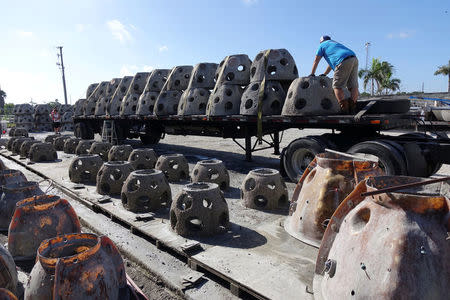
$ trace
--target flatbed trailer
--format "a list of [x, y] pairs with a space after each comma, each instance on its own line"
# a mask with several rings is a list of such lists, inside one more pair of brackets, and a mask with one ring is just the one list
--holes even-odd
[[[450, 129], [450, 122], [437, 122], [423, 121], [418, 115], [406, 114], [374, 114], [311, 116], [262, 116], [261, 121], [261, 134], [258, 136], [258, 118], [254, 116], [235, 115], [222, 117], [200, 115], [180, 116], [176, 115], [164, 116], [94, 116], [74, 117], [75, 135], [84, 139], [92, 139], [95, 133], [101, 133], [105, 122], [113, 122], [116, 135], [119, 141], [128, 138], [140, 138], [144, 144], [156, 144], [165, 134], [180, 135], [194, 135], [230, 138], [245, 151], [245, 160], [251, 161], [253, 152], [270, 148], [274, 148], [274, 154], [280, 154], [280, 168], [283, 174], [295, 182], [317, 152], [322, 152], [327, 148], [343, 152], [372, 154], [377, 157], [387, 173], [394, 175], [429, 176], [438, 170], [441, 165], [450, 163], [450, 140], [446, 134]], [[294, 140], [280, 153], [280, 143], [283, 131], [292, 128], [303, 129], [307, 128], [330, 129], [332, 133], [319, 136], [310, 136]], [[411, 131], [401, 136], [382, 135], [383, 132], [395, 129], [405, 129]], [[432, 132], [435, 136], [415, 131], [417, 130]], [[244, 144], [240, 143], [237, 139], [244, 139]], [[256, 141], [252, 141], [252, 137], [259, 137]]]

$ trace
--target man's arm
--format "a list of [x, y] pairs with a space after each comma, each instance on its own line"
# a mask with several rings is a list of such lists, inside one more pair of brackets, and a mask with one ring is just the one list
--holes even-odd
[[331, 72], [332, 68], [329, 66], [328, 66], [324, 73], [321, 75], [325, 75], [325, 76]]
[[316, 55], [313, 65], [312, 70], [310, 76], [315, 74], [315, 72], [320, 61], [322, 57], [323, 56], [320, 56]]

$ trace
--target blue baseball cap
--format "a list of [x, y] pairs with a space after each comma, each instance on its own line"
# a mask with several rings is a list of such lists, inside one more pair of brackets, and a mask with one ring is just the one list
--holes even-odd
[[331, 40], [330, 36], [326, 35], [322, 36], [321, 35], [320, 42], [321, 43], [327, 40]]

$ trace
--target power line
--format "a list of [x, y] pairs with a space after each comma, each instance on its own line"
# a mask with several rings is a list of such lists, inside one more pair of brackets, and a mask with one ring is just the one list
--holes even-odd
[[60, 68], [62, 73], [62, 77], [64, 93], [64, 98], [66, 106], [68, 104], [67, 99], [66, 83], [65, 78], [65, 72], [63, 59], [62, 46], [58, 46], [59, 52], [57, 55], [59, 59], [60, 60], [56, 63]]

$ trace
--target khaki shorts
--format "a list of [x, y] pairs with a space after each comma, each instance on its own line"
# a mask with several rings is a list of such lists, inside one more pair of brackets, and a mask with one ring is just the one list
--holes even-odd
[[337, 88], [341, 89], [345, 87], [345, 86], [349, 89], [358, 88], [358, 59], [354, 56], [343, 61], [336, 67], [334, 71], [333, 84], [333, 88]]

